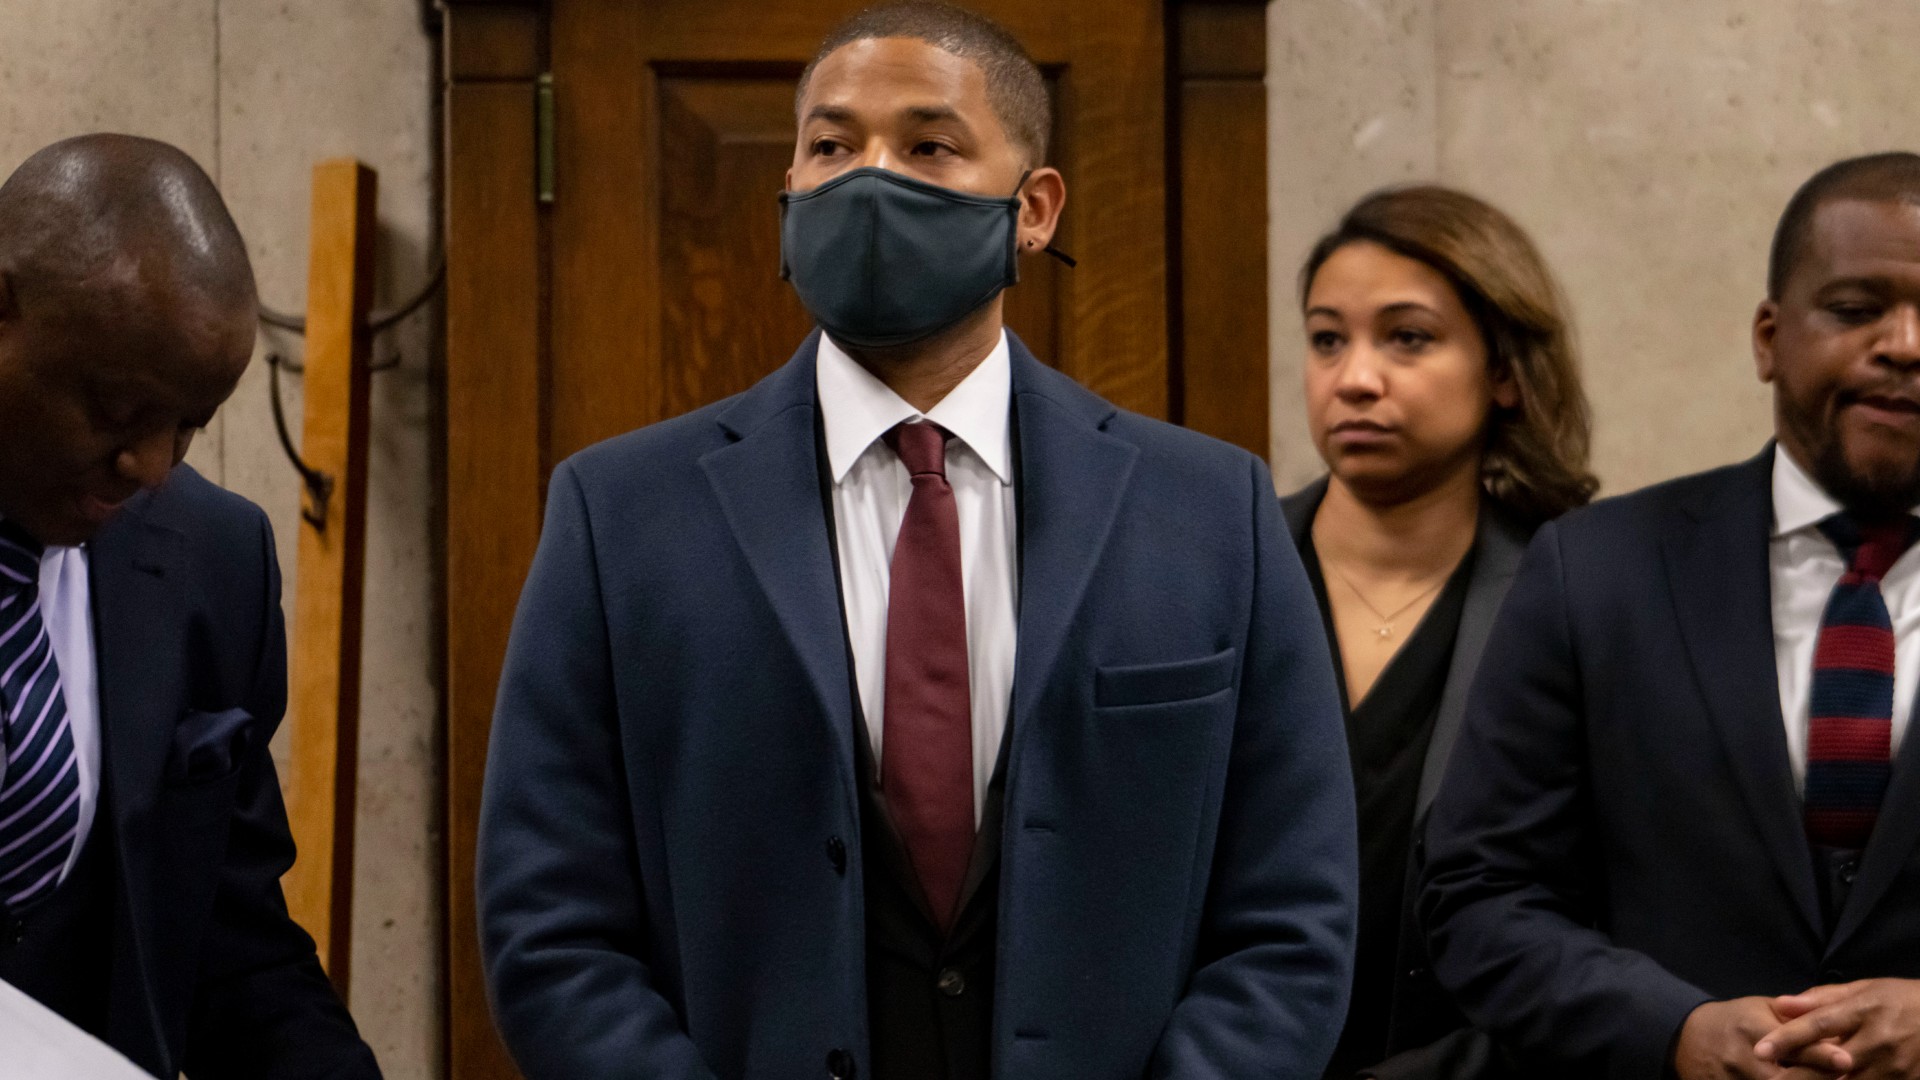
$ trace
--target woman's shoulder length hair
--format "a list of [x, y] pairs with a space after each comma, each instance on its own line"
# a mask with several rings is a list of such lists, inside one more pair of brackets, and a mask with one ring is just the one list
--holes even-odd
[[1385, 188], [1363, 198], [1313, 249], [1301, 271], [1299, 285], [1303, 307], [1317, 271], [1337, 251], [1354, 242], [1371, 242], [1432, 267], [1448, 280], [1474, 320], [1485, 342], [1490, 373], [1510, 377], [1518, 391], [1519, 405], [1510, 409], [1496, 406], [1489, 418], [1482, 460], [1482, 484], [1489, 497], [1521, 517], [1537, 523], [1589, 502], [1599, 483], [1589, 469], [1591, 420], [1565, 300], [1538, 250], [1524, 231], [1504, 213], [1476, 197], [1437, 184]]

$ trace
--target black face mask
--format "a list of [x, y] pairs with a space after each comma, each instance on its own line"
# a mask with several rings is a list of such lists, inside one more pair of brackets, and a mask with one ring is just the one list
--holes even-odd
[[883, 347], [921, 341], [955, 324], [1018, 281], [1017, 223], [1022, 201], [1017, 193], [1008, 199], [982, 196], [944, 188], [876, 167], [863, 166], [803, 192], [782, 191], [782, 277], [791, 281], [805, 307], [835, 340], [858, 347]]

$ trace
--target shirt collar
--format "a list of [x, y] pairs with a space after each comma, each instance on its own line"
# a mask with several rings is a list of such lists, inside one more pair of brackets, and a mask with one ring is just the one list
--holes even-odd
[[1004, 485], [1011, 483], [1010, 409], [1011, 395], [1011, 359], [1005, 330], [988, 356], [933, 408], [923, 415], [847, 354], [823, 332], [819, 338], [816, 379], [831, 473], [835, 484], [842, 482], [860, 456], [888, 431], [903, 421], [927, 419], [940, 425], [978, 456]]
[[[1774, 523], [1772, 537], [1778, 538], [1815, 526], [1826, 518], [1843, 511], [1843, 506], [1823, 489], [1791, 456], [1784, 447], [1776, 446], [1772, 478], [1772, 490]], [[1920, 505], [1910, 512], [1920, 517]]]
[[1824, 519], [1844, 509], [1801, 468], [1784, 446], [1776, 446], [1772, 473], [1773, 537], [1778, 538], [1814, 526]]

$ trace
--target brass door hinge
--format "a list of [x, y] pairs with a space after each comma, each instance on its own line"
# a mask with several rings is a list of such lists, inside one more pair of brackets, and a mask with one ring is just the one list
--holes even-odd
[[554, 86], [553, 75], [549, 72], [538, 76], [535, 87], [536, 99], [535, 125], [536, 183], [537, 202], [548, 206], [555, 201], [555, 164], [556, 160]]

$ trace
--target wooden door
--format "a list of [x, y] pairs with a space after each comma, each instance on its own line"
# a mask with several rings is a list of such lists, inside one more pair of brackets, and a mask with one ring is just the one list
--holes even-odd
[[[811, 325], [788, 285], [779, 279], [778, 193], [794, 149], [794, 83], [828, 28], [864, 5], [854, 0], [552, 0], [551, 49], [558, 136], [553, 216], [550, 452], [555, 460], [593, 442], [745, 389], [787, 359]], [[1164, 18], [1156, 0], [985, 0], [973, 6], [1012, 28], [1051, 76], [1056, 93], [1057, 162], [1068, 177], [1068, 200], [1058, 244], [1081, 260], [1078, 270], [1057, 270], [1049, 260], [1022, 260], [1030, 277], [1010, 292], [1010, 322], [1039, 355], [1123, 406], [1162, 417], [1167, 408]]]
[[[458, 1080], [514, 1076], [488, 1020], [473, 915], [473, 845], [488, 724], [514, 600], [535, 546], [544, 480], [557, 461], [589, 444], [743, 390], [787, 360], [811, 324], [779, 272], [778, 192], [793, 150], [795, 80], [828, 28], [871, 0], [447, 0], [448, 351], [446, 360], [448, 839], [448, 1066]], [[1080, 261], [1076, 270], [1025, 258], [1025, 279], [1008, 294], [1008, 321], [1039, 356], [1124, 408], [1181, 422], [1190, 415], [1214, 433], [1266, 453], [1264, 7], [1244, 0], [974, 0], [970, 6], [1008, 25], [1040, 63], [1055, 93], [1054, 163], [1065, 173], [1069, 198], [1056, 243]], [[1178, 255], [1198, 251], [1208, 260], [1189, 288]]]

